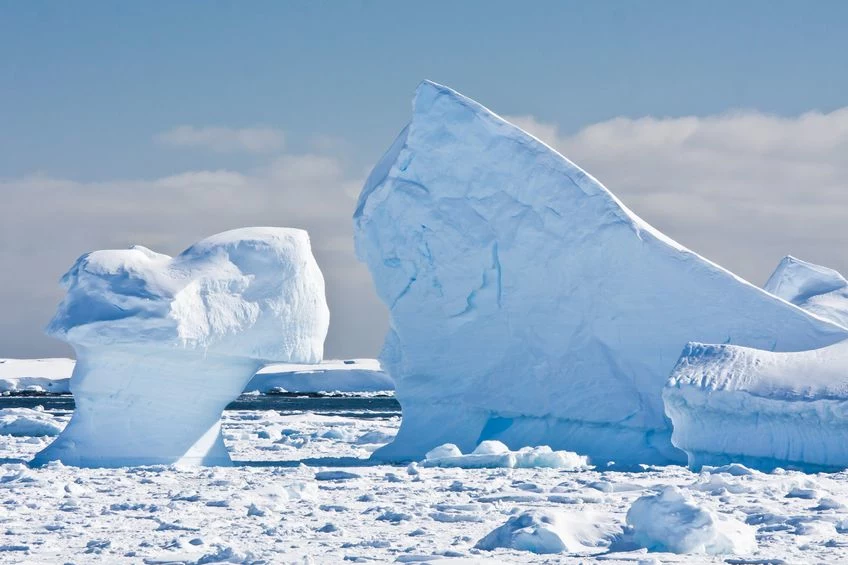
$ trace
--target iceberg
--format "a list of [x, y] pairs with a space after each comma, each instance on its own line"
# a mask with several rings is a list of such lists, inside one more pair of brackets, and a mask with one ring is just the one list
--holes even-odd
[[308, 234], [303, 230], [283, 228], [246, 228], [225, 232], [200, 241], [174, 258], [137, 246], [127, 250], [97, 251], [81, 256], [61, 280], [67, 292], [47, 330], [48, 334], [72, 344], [78, 357], [69, 384], [77, 405], [71, 421], [57, 439], [32, 460], [36, 466], [55, 459], [74, 466], [115, 466], [180, 463], [224, 466], [231, 462], [221, 436], [219, 419], [223, 408], [240, 394], [257, 370], [268, 363], [320, 363], [329, 322], [323, 277], [311, 251]]
[[466, 454], [483, 440], [499, 440], [513, 450], [538, 445], [585, 454], [597, 464], [681, 463], [686, 456], [671, 444], [671, 426], [663, 411], [662, 388], [687, 342], [730, 343], [777, 351], [800, 351], [829, 345], [847, 337], [848, 331], [768, 293], [681, 246], [636, 216], [598, 181], [551, 148], [479, 104], [446, 87], [425, 80], [416, 91], [411, 120], [367, 178], [354, 215], [357, 254], [369, 266], [378, 294], [390, 311], [390, 327], [381, 356], [382, 367], [392, 376], [404, 415], [397, 439], [373, 454], [381, 460], [420, 460], [431, 448], [450, 442]]
[[848, 432], [848, 340], [822, 349], [799, 352], [773, 352], [728, 345], [690, 344], [679, 361], [663, 393], [666, 412], [673, 422], [673, 444], [687, 453], [689, 466], [697, 469], [705, 465], [715, 466], [738, 463], [767, 472], [778, 467], [799, 469], [811, 472], [848, 469], [848, 446], [843, 439]]
[[765, 290], [814, 314], [848, 328], [848, 281], [838, 272], [832, 269], [804, 261], [788, 255], [780, 263], [765, 285]]

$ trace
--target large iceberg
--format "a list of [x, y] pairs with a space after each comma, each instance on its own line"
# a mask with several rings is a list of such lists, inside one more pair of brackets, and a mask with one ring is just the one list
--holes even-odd
[[781, 466], [813, 471], [830, 471], [848, 468], [848, 374], [848, 340], [822, 349], [791, 353], [765, 351], [737, 346], [690, 344], [680, 359], [663, 394], [666, 412], [673, 422], [673, 444], [687, 453], [689, 465], [697, 469], [704, 465], [718, 466], [733, 462], [767, 471]]
[[804, 261], [788, 255], [780, 263], [765, 285], [765, 290], [823, 318], [830, 320], [848, 328], [848, 281], [838, 272], [832, 269]]
[[358, 256], [369, 266], [380, 297], [390, 309], [391, 326], [380, 361], [395, 381], [404, 419], [396, 440], [374, 454], [376, 458], [392, 460], [419, 459], [435, 446], [450, 442], [466, 453], [483, 440], [498, 439], [513, 449], [540, 444], [589, 455], [597, 464], [612, 460], [622, 464], [683, 462], [686, 456], [670, 444], [671, 425], [663, 413], [661, 390], [685, 345], [691, 341], [738, 344], [776, 351], [795, 351], [825, 346], [848, 336], [848, 331], [769, 294], [677, 244], [633, 214], [599, 182], [545, 144], [475, 102], [446, 87], [425, 81], [417, 88], [411, 120], [366, 180], [354, 217]]
[[259, 368], [269, 362], [320, 363], [329, 321], [322, 274], [312, 254], [308, 234], [303, 230], [283, 228], [244, 228], [206, 238], [174, 258], [137, 246], [127, 250], [96, 251], [82, 256], [62, 278], [67, 293], [48, 329], [49, 334], [73, 344], [78, 359], [69, 385], [77, 403], [75, 413], [63, 433], [33, 460], [36, 465], [55, 459], [78, 466], [110, 466], [181, 463], [220, 465], [231, 462], [220, 433], [219, 417], [224, 407], [238, 396]]

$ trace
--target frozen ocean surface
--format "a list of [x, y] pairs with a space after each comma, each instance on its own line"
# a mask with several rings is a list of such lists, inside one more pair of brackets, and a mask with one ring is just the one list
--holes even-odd
[[[55, 462], [37, 469], [25, 465], [52, 437], [0, 435], [0, 563], [340, 563], [344, 562], [451, 563], [691, 563], [838, 563], [848, 561], [848, 477], [845, 473], [813, 474], [779, 470], [765, 474], [736, 465], [693, 472], [679, 466], [649, 467], [638, 473], [598, 469], [428, 467], [420, 464], [388, 465], [368, 459], [372, 452], [391, 440], [401, 423], [397, 414], [347, 416], [278, 411], [225, 411], [221, 433], [236, 466], [206, 468], [160, 465], [110, 469], [69, 467]], [[68, 423], [69, 412], [44, 410], [32, 416], [61, 428]], [[728, 542], [726, 531], [713, 525], [729, 521], [732, 533], [743, 523], [755, 538]], [[683, 500], [662, 493], [674, 486]], [[713, 555], [706, 552], [730, 547], [733, 552]]]

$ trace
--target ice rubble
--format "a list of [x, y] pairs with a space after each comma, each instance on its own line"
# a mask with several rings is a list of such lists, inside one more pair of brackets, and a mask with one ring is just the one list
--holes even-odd
[[28, 408], [10, 408], [0, 409], [0, 436], [6, 435], [17, 436], [57, 436], [63, 427], [48, 413], [40, 406], [34, 409]]
[[221, 438], [219, 417], [224, 407], [237, 396], [260, 367], [269, 362], [319, 363], [329, 322], [322, 275], [312, 255], [306, 231], [284, 228], [244, 228], [215, 235], [199, 242], [174, 258], [137, 246], [127, 250], [96, 251], [82, 256], [62, 278], [67, 293], [47, 331], [73, 345], [78, 360], [69, 384], [77, 406], [71, 421], [56, 441], [35, 457], [35, 465], [57, 459], [77, 466], [114, 466], [169, 463], [227, 464], [230, 460]]
[[810, 470], [836, 470], [848, 467], [848, 445], [844, 440], [848, 427], [848, 340], [828, 347], [804, 352], [778, 353], [734, 346], [690, 344], [675, 369], [663, 394], [666, 412], [673, 422], [673, 444], [688, 453], [690, 466], [719, 465], [734, 462], [765, 470], [781, 467], [794, 467]]
[[788, 255], [783, 259], [769, 279], [764, 287], [765, 290], [823, 318], [833, 321], [844, 327], [848, 327], [848, 281], [838, 272], [832, 269], [804, 261]]
[[485, 439], [499, 439], [511, 447], [545, 445], [589, 455], [597, 463], [663, 463], [684, 461], [684, 455], [670, 444], [670, 425], [663, 412], [661, 389], [687, 341], [731, 343], [779, 351], [794, 351], [826, 346], [848, 336], [848, 331], [774, 297], [677, 244], [638, 218], [599, 182], [541, 142], [471, 100], [446, 87], [425, 81], [416, 92], [411, 120], [367, 179], [354, 216], [358, 256], [369, 265], [379, 296], [390, 308], [391, 326], [380, 361], [396, 382], [396, 394], [403, 407], [403, 424], [395, 441], [374, 455], [383, 460], [419, 459], [432, 447], [451, 442], [466, 452]]
[[423, 462], [424, 466], [435, 467], [452, 467], [472, 469], [479, 468], [551, 468], [565, 470], [579, 470], [589, 468], [587, 458], [572, 452], [564, 451], [553, 451], [549, 446], [525, 447], [515, 451], [510, 451], [508, 447], [498, 440], [487, 440], [482, 442], [470, 454], [463, 454], [458, 447], [452, 444], [445, 444], [432, 449], [426, 454]]

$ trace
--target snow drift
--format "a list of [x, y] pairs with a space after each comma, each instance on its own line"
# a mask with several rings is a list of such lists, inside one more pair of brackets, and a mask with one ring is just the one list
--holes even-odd
[[416, 91], [412, 118], [365, 182], [354, 217], [358, 255], [370, 268], [379, 295], [390, 310], [391, 326], [380, 361], [392, 377], [404, 416], [396, 441], [375, 453], [376, 458], [392, 460], [420, 459], [432, 447], [451, 442], [466, 453], [482, 440], [497, 439], [512, 447], [544, 445], [590, 455], [596, 463], [663, 463], [684, 461], [684, 455], [670, 444], [670, 426], [663, 412], [661, 389], [687, 342], [738, 343], [769, 350], [792, 351], [825, 346], [848, 336], [848, 330], [813, 316], [753, 286], [669, 239], [632, 213], [600, 183], [549, 147], [471, 100], [446, 87], [424, 81]]
[[812, 313], [848, 328], [848, 281], [838, 272], [832, 269], [804, 261], [788, 255], [783, 259], [769, 279], [764, 287], [765, 290]]
[[180, 462], [219, 465], [230, 461], [221, 436], [219, 418], [224, 407], [239, 395], [258, 368], [269, 362], [319, 363], [329, 322], [322, 275], [311, 253], [308, 235], [302, 230], [282, 228], [244, 228], [206, 238], [174, 258], [137, 246], [127, 250], [96, 251], [82, 256], [61, 280], [68, 292], [48, 328], [48, 333], [72, 344], [78, 360], [69, 384], [77, 405], [71, 421], [61, 435], [33, 460], [36, 465], [55, 459], [78, 466], [115, 466]]
[[767, 471], [777, 467], [794, 467], [810, 471], [843, 469], [848, 467], [848, 444], [843, 440], [848, 432], [848, 340], [819, 350], [790, 353], [778, 353], [734, 346], [690, 344], [676, 367], [663, 394], [666, 412], [674, 423], [673, 444], [688, 453], [690, 466], [719, 465], [735, 462]]

